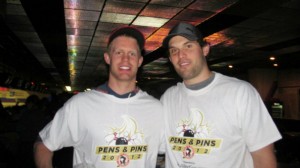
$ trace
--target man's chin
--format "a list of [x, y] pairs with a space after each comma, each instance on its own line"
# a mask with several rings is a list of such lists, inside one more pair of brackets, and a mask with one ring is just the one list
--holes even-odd
[[128, 74], [119, 76], [119, 78], [118, 79], [122, 81], [135, 81], [135, 78], [131, 75], [126, 75]]

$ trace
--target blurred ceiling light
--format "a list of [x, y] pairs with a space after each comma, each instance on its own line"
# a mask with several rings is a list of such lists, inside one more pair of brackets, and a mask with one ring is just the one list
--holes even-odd
[[65, 86], [65, 87], [67, 91], [71, 91], [71, 86]]
[[160, 18], [150, 17], [142, 16], [137, 17], [136, 20], [131, 24], [135, 25], [144, 26], [159, 27], [163, 26], [168, 20], [169, 22], [169, 19]]
[[277, 59], [273, 56], [272, 55], [269, 59], [273, 61], [273, 60]]
[[119, 23], [128, 24], [132, 22], [135, 17], [135, 15], [120, 14], [114, 13], [103, 12], [100, 20], [102, 22], [106, 22]]

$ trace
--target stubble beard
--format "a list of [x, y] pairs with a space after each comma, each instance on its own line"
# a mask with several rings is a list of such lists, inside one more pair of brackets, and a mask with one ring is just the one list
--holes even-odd
[[192, 68], [185, 69], [181, 69], [179, 68], [175, 69], [179, 76], [185, 81], [190, 80], [198, 76], [201, 72], [201, 68], [192, 67]]
[[177, 69], [176, 70], [176, 71], [180, 77], [184, 80], [188, 80], [194, 77], [194, 75], [193, 70], [183, 69], [185, 70]]

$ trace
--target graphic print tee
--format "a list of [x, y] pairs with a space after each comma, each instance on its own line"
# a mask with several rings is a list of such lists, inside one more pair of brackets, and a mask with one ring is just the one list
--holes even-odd
[[180, 168], [189, 167], [193, 168], [214, 167], [233, 168], [231, 167], [248, 168], [253, 168], [253, 161], [250, 153], [278, 140], [281, 136], [257, 92], [249, 83], [217, 73], [215, 73], [215, 78], [209, 85], [199, 90], [189, 90], [183, 83], [179, 83], [175, 86], [168, 89], [161, 98], [161, 102], [163, 103], [167, 142], [166, 149], [166, 168]]
[[123, 99], [94, 90], [82, 93], [71, 98], [57, 113], [52, 122], [47, 125], [40, 133], [42, 139], [47, 148], [53, 151], [69, 146], [74, 146], [74, 155], [73, 163], [74, 167], [80, 167], [84, 166], [91, 167], [102, 167], [151, 168], [155, 168], [157, 155], [159, 147], [163, 138], [162, 134], [163, 128], [162, 106], [160, 102], [141, 90], [133, 97]]

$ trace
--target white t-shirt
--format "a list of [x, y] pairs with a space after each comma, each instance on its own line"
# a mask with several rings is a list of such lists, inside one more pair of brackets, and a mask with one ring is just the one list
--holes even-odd
[[163, 139], [163, 128], [162, 107], [160, 102], [147, 94], [147, 93], [140, 90], [135, 96], [123, 99], [94, 90], [82, 93], [72, 97], [57, 113], [52, 121], [40, 132], [40, 136], [46, 147], [53, 151], [66, 147], [73, 146], [74, 150], [73, 167], [85, 167], [106, 168], [110, 167], [143, 168], [155, 168], [159, 146]]
[[253, 168], [253, 161], [250, 153], [259, 149], [280, 139], [281, 136], [267, 110], [258, 93], [249, 83], [217, 73], [215, 73], [215, 79], [207, 86], [198, 90], [189, 90], [183, 83], [179, 83], [175, 86], [168, 89], [161, 98], [163, 105], [166, 123], [166, 135], [167, 139], [166, 152], [166, 168], [186, 168], [184, 167], [194, 168]]

